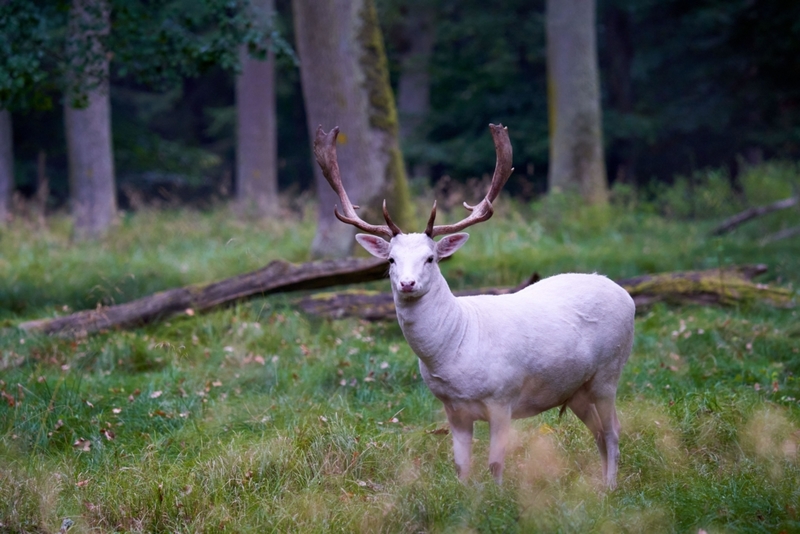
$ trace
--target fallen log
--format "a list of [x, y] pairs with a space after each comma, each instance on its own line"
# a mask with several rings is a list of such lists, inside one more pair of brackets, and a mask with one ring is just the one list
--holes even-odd
[[777, 211], [795, 206], [800, 201], [800, 197], [795, 196], [765, 205], [749, 208], [725, 220], [712, 231], [711, 235], [717, 236], [731, 231], [740, 225], [754, 218], [768, 214]]
[[180, 314], [192, 314], [248, 298], [271, 293], [313, 289], [378, 280], [387, 276], [387, 265], [385, 261], [377, 258], [350, 258], [346, 259], [312, 262], [298, 265], [283, 261], [273, 261], [262, 269], [209, 284], [183, 287], [167, 290], [122, 304], [81, 311], [65, 316], [30, 321], [20, 324], [19, 328], [25, 331], [72, 336], [80, 336], [115, 327], [137, 326]]
[[[656, 302], [732, 305], [739, 302], [760, 301], [776, 307], [790, 307], [794, 305], [792, 292], [786, 289], [752, 282], [754, 276], [765, 273], [768, 268], [762, 264], [718, 269], [652, 274], [616, 281], [632, 295], [639, 311]], [[309, 314], [332, 318], [357, 317], [372, 321], [394, 319], [395, 309], [391, 293], [359, 290], [347, 290], [339, 293], [320, 293], [306, 296], [296, 301], [296, 305]], [[492, 288], [455, 292], [458, 296], [480, 294], [502, 294], [516, 291], [538, 280], [536, 273], [530, 280], [514, 288]]]

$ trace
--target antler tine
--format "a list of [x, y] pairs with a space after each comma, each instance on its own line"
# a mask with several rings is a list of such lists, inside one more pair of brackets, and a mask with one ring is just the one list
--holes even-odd
[[496, 165], [491, 184], [486, 196], [481, 202], [474, 206], [464, 203], [464, 207], [471, 212], [469, 216], [457, 223], [450, 225], [433, 226], [433, 220], [435, 216], [435, 204], [431, 215], [426, 232], [430, 237], [455, 233], [475, 224], [489, 219], [493, 214], [492, 202], [496, 199], [500, 191], [507, 181], [513, 171], [512, 162], [512, 148], [506, 126], [490, 124], [489, 127], [494, 141], [496, 153]]
[[425, 232], [429, 237], [433, 237], [434, 223], [436, 215], [437, 205], [436, 199], [434, 201], [433, 206], [431, 211]]
[[382, 207], [383, 215], [388, 227], [392, 231], [392, 237], [403, 233], [401, 229], [393, 222], [388, 212], [386, 200], [384, 198]]
[[372, 225], [362, 220], [354, 211], [359, 207], [352, 204], [343, 186], [339, 170], [336, 149], [336, 140], [340, 129], [336, 127], [326, 134], [320, 125], [317, 130], [313, 149], [316, 160], [320, 167], [324, 176], [341, 201], [343, 214], [334, 206], [335, 216], [341, 221], [368, 233], [385, 237], [390, 239], [402, 231], [388, 218], [384, 200], [384, 213], [387, 220], [387, 225]]

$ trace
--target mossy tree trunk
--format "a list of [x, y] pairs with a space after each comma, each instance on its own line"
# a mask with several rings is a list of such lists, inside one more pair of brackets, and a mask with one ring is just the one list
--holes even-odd
[[[240, 50], [242, 70], [236, 81], [237, 137], [236, 158], [236, 201], [238, 215], [248, 217], [276, 217], [278, 212], [277, 161], [277, 130], [275, 84], [275, 53], [271, 49], [264, 60], [251, 57], [244, 45]], [[260, 25], [265, 25], [274, 12], [274, 0], [252, 0], [251, 5], [252, 15]]]
[[548, 184], [551, 191], [578, 192], [588, 204], [599, 204], [607, 202], [607, 182], [603, 152], [599, 82], [595, 22], [595, 0], [547, 0], [546, 10], [548, 104], [550, 135], [550, 154]]
[[12, 120], [10, 111], [0, 108], [0, 227], [5, 224], [10, 214], [11, 198], [13, 193], [14, 181], [13, 169], [14, 165], [13, 156]]
[[[292, 0], [297, 48], [300, 59], [300, 72], [310, 138], [321, 124], [326, 131], [336, 126], [340, 126], [337, 151], [343, 182], [353, 203], [362, 206], [362, 218], [379, 218], [381, 199], [386, 199], [393, 218], [400, 226], [408, 228], [413, 218], [405, 169], [399, 147], [397, 112], [389, 81], [386, 56], [373, 0]], [[354, 229], [335, 219], [333, 212], [338, 199], [315, 165], [315, 180], [319, 203], [318, 225], [311, 251], [312, 258], [347, 256], [353, 251]]]
[[104, 43], [110, 28], [109, 5], [105, 0], [73, 0], [70, 12], [66, 47], [69, 73], [69, 86], [65, 93], [64, 105], [71, 202], [75, 235], [80, 239], [101, 237], [115, 220], [117, 208], [111, 130], [111, 118], [109, 92], [109, 59]]

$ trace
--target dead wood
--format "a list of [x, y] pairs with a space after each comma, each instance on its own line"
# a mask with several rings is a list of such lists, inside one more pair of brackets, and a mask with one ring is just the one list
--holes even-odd
[[126, 303], [77, 312], [66, 316], [30, 321], [20, 324], [19, 328], [31, 332], [79, 336], [115, 327], [136, 326], [180, 314], [191, 314], [252, 297], [279, 292], [315, 289], [376, 280], [387, 276], [387, 263], [377, 258], [362, 259], [351, 258], [345, 259], [313, 262], [297, 265], [282, 261], [274, 261], [262, 269], [209, 284], [183, 287], [167, 290]]
[[759, 242], [762, 246], [795, 236], [796, 235], [800, 235], [800, 226], [796, 226], [787, 228], [769, 235], [765, 237]]
[[763, 206], [749, 208], [725, 220], [710, 233], [713, 235], [721, 235], [730, 231], [742, 224], [754, 218], [768, 214], [777, 211], [795, 206], [800, 198], [795, 196], [768, 204]]
[[[717, 304], [728, 305], [741, 302], [758, 301], [778, 307], [789, 307], [793, 305], [792, 294], [789, 290], [752, 282], [752, 278], [767, 271], [766, 265], [750, 265], [718, 269], [652, 274], [616, 281], [629, 292], [640, 310], [656, 302], [663, 301], [673, 303], [690, 303], [706, 305]], [[357, 290], [348, 290], [341, 292], [310, 295], [299, 299], [296, 304], [307, 313], [332, 318], [357, 317], [372, 321], [394, 319], [395, 309], [391, 293]], [[538, 276], [535, 272], [532, 277], [515, 288], [488, 288], [459, 292], [455, 295], [498, 294], [512, 293], [538, 281]]]

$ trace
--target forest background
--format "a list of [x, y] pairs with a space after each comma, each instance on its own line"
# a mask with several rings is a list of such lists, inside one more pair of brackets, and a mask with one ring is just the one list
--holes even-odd
[[[690, 181], [697, 169], [721, 169], [735, 190], [742, 190], [737, 181], [742, 166], [776, 158], [795, 159], [800, 151], [800, 31], [797, 27], [800, 9], [794, 2], [776, 0], [695, 3], [672, 0], [667, 2], [602, 0], [597, 3], [596, 27], [601, 89], [603, 144], [610, 185], [626, 184], [647, 194], [683, 175]], [[403, 153], [411, 176], [433, 184], [446, 177], [462, 182], [492, 171], [493, 153], [484, 138], [488, 122], [510, 124], [516, 170], [506, 190], [527, 200], [547, 191], [548, 127], [544, 2], [506, 0], [489, 9], [479, 2], [380, 0], [376, 3], [385, 41], [392, 84], [396, 91], [422, 45], [429, 76], [416, 83], [427, 83], [429, 95], [421, 110], [403, 108], [408, 100], [398, 99]], [[236, 189], [236, 132], [235, 83], [239, 60], [235, 44], [246, 40], [251, 46], [237, 3], [199, 2], [193, 9], [180, 2], [154, 2], [164, 21], [182, 12], [196, 18], [177, 30], [195, 29], [197, 37], [167, 43], [160, 54], [152, 54], [141, 36], [123, 34], [118, 40], [139, 38], [144, 51], [110, 61], [112, 131], [119, 207], [131, 209], [140, 201], [204, 204], [233, 195]], [[13, 123], [14, 188], [25, 198], [33, 197], [42, 172], [49, 178], [48, 211], [66, 206], [69, 186], [61, 88], [53, 75], [65, 58], [47, 54], [63, 35], [68, 4], [19, 2], [32, 8], [31, 39], [5, 30], [7, 58], [15, 52], [22, 66], [8, 64], [7, 76], [15, 68], [41, 77], [7, 103]], [[290, 2], [277, 0], [273, 29], [278, 42], [275, 78], [278, 161], [277, 177], [279, 189], [294, 198], [313, 189], [313, 166], [296, 54]], [[133, 9], [112, 11], [112, 32], [142, 16]], [[13, 94], [14, 81], [4, 78], [5, 95]], [[19, 56], [20, 39], [31, 57]], [[225, 27], [213, 22], [215, 16], [228, 21]], [[402, 129], [412, 118], [419, 127]]]

